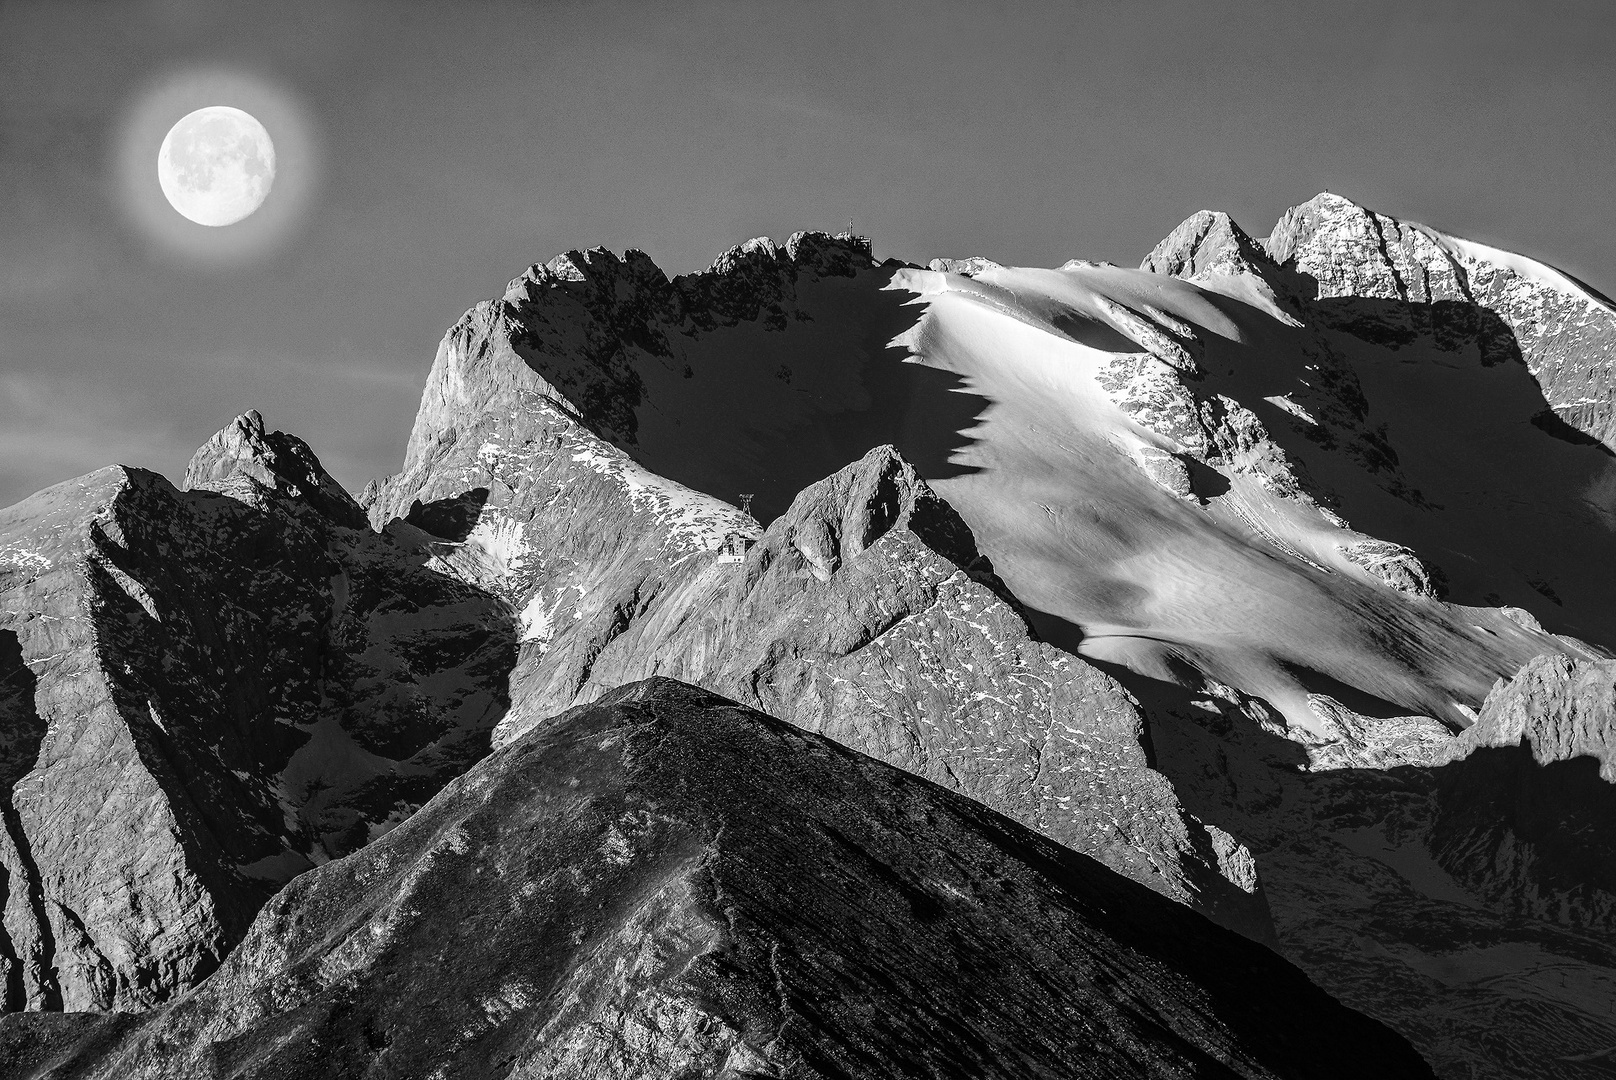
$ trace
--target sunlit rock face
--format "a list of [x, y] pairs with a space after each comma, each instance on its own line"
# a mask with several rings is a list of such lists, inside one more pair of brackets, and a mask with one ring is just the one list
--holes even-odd
[[192, 461], [185, 491], [151, 472], [115, 467], [48, 489], [0, 514], [0, 659], [6, 681], [0, 784], [5, 833], [0, 840], [0, 958], [7, 1009], [139, 1009], [167, 999], [216, 968], [265, 900], [295, 874], [379, 836], [484, 753], [505, 701], [504, 675], [515, 652], [510, 613], [497, 599], [428, 567], [426, 554], [368, 528], [363, 513], [298, 439], [265, 429], [251, 412], [217, 435]]
[[[1285, 213], [1265, 243], [1273, 260], [1317, 282], [1312, 300], [1326, 301], [1340, 297], [1369, 298], [1396, 302], [1375, 320], [1344, 323], [1344, 327], [1395, 346], [1428, 335], [1439, 345], [1457, 349], [1476, 341], [1484, 364], [1522, 361], [1543, 392], [1549, 416], [1540, 422], [1549, 431], [1583, 436], [1616, 451], [1616, 309], [1607, 299], [1551, 267], [1531, 259], [1377, 214], [1338, 196], [1324, 194]], [[1316, 309], [1331, 311], [1327, 302]]]
[[1575, 661], [1545, 655], [1490, 693], [1477, 722], [1447, 751], [1453, 762], [1441, 769], [1440, 811], [1433, 837], [1433, 852], [1439, 862], [1472, 890], [1510, 913], [1607, 933], [1616, 925], [1616, 853], [1610, 839], [1616, 820], [1616, 661]]
[[971, 1077], [1224, 1075], [1240, 1077], [1429, 1077], [1429, 1068], [1391, 1031], [1338, 1005], [1272, 953], [962, 797], [785, 723], [669, 679], [632, 684], [534, 728], [451, 784], [409, 821], [362, 852], [303, 875], [269, 903], [221, 971], [192, 993], [143, 1017], [0, 1020], [0, 1049], [10, 1061], [76, 1078], [259, 1072], [287, 1078], [350, 1077], [385, 1068], [409, 1075], [876, 1077], [914, 1073]]

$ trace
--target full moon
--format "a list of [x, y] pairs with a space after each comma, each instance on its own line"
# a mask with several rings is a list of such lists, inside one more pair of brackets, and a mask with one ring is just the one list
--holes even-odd
[[189, 113], [172, 126], [158, 151], [158, 177], [163, 193], [176, 211], [193, 222], [214, 227], [231, 225], [253, 214], [269, 194], [275, 175], [275, 149], [267, 131], [252, 114], [227, 106], [210, 106]]

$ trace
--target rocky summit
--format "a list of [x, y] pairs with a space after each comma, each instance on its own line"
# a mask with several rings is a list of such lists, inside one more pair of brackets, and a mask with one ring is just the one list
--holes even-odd
[[165, 1000], [209, 973], [239, 940], [260, 906], [298, 872], [358, 848], [397, 823], [487, 751], [494, 726], [504, 712], [516, 633], [500, 599], [428, 567], [420, 548], [369, 529], [362, 510], [325, 472], [301, 440], [266, 430], [251, 412], [212, 439], [191, 462], [184, 491], [154, 473], [115, 467], [49, 489], [0, 514], [0, 663], [3, 667], [0, 881], [5, 903], [0, 955], [7, 1009], [141, 1009]]
[[1404, 1041], [1442, 1078], [1595, 1078], [1616, 1068], [1616, 888], [1606, 836], [1616, 824], [1616, 574], [1616, 307], [1548, 264], [1379, 213], [1327, 192], [1286, 212], [1265, 237], [1209, 210], [1183, 221], [1135, 269], [1075, 259], [1055, 269], [1006, 266], [982, 256], [879, 261], [864, 237], [815, 233], [747, 241], [696, 274], [668, 276], [640, 251], [575, 250], [528, 269], [449, 328], [433, 359], [401, 469], [350, 496], [302, 441], [247, 411], [199, 449], [180, 484], [122, 465], [47, 489], [0, 513], [0, 1002], [12, 1076], [508, 1076], [1421, 1075]]
[[363, 851], [303, 874], [275, 897], [219, 971], [188, 995], [139, 1016], [14, 1017], [0, 1023], [0, 1044], [17, 1074], [60, 1077], [259, 1076], [875, 1077], [1430, 1076], [1424, 1062], [1392, 1031], [1340, 1006], [1274, 954], [968, 800], [818, 736], [690, 686], [661, 678], [624, 686], [529, 731], [454, 781], [408, 821]]

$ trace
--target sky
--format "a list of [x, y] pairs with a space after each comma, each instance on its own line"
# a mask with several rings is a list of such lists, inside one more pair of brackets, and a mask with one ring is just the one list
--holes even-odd
[[[531, 264], [575, 247], [643, 248], [669, 273], [694, 271], [748, 237], [857, 225], [884, 259], [987, 256], [1005, 263], [1052, 266], [1074, 257], [1134, 264], [1190, 212], [1220, 208], [1261, 237], [1286, 208], [1328, 189], [1384, 212], [1545, 259], [1607, 294], [1616, 294], [1616, 79], [1616, 13], [1609, 3], [1473, 3], [966, 2], [453, 2], [0, 0], [0, 505], [113, 462], [155, 469], [178, 481], [193, 450], [245, 409], [305, 439], [350, 490], [398, 469], [436, 342], [461, 313]], [[166, 207], [157, 185], [156, 152], [170, 124], [203, 103], [247, 107], [275, 138], [280, 170], [269, 200], [254, 217], [204, 236]]]

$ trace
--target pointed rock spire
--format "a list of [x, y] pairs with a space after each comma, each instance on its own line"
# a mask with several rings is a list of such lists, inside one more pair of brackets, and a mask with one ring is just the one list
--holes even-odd
[[211, 490], [231, 495], [234, 477], [246, 477], [282, 496], [303, 499], [337, 523], [358, 528], [366, 525], [365, 513], [336, 480], [327, 473], [311, 449], [302, 440], [281, 431], [267, 431], [261, 413], [250, 409], [217, 433], [194, 454], [187, 467], [182, 490]]
[[1272, 262], [1262, 247], [1225, 213], [1202, 210], [1190, 216], [1152, 250], [1139, 267], [1147, 271], [1188, 279], [1211, 274], [1235, 275], [1243, 273], [1262, 275], [1263, 271], [1272, 267]]

